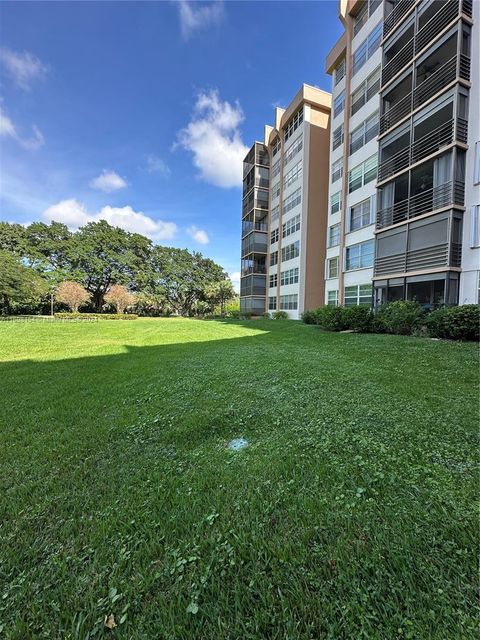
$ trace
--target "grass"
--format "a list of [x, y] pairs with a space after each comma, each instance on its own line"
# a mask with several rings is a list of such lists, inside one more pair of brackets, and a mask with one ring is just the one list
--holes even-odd
[[[476, 639], [476, 544], [478, 536], [478, 351], [475, 345], [390, 336], [322, 333], [317, 327], [282, 321], [219, 322], [176, 319], [60, 325], [0, 324], [0, 635], [9, 640], [110, 638], [170, 640], [446, 639]], [[225, 443], [237, 436], [247, 438], [250, 446], [235, 453]], [[103, 620], [112, 613], [118, 627], [109, 631]]]

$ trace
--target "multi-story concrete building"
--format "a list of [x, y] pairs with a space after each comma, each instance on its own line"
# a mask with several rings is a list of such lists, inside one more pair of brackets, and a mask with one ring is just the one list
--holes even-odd
[[470, 0], [341, 0], [340, 17], [346, 30], [327, 57], [327, 71], [333, 75], [333, 102], [330, 173], [331, 177], [325, 302], [331, 304], [381, 303], [398, 299], [415, 299], [427, 307], [479, 301], [480, 136], [479, 89], [479, 4]]
[[263, 142], [255, 142], [244, 160], [242, 223], [241, 310], [257, 314], [279, 310], [286, 311], [290, 318], [298, 318], [302, 311], [320, 306], [324, 298], [324, 270], [328, 183], [331, 97], [328, 93], [304, 84], [287, 109], [276, 108], [274, 127], [266, 126]]

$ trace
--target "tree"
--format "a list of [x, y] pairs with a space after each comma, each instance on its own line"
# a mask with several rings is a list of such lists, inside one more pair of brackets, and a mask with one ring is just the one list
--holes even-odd
[[129, 292], [127, 288], [121, 285], [112, 285], [109, 290], [105, 295], [104, 298], [106, 302], [115, 306], [117, 313], [122, 314], [124, 313], [125, 308], [131, 305], [135, 302], [135, 296]]
[[226, 278], [223, 280], [218, 281], [207, 287], [206, 294], [213, 306], [219, 305], [221, 315], [224, 316], [227, 302], [235, 298], [236, 294], [230, 279]]
[[22, 264], [19, 258], [6, 251], [0, 251], [0, 304], [2, 312], [9, 314], [13, 311], [33, 305], [39, 305], [48, 293], [48, 285], [33, 269]]
[[76, 282], [72, 281], [64, 281], [58, 286], [56, 294], [56, 299], [70, 307], [72, 312], [76, 313], [81, 305], [84, 304], [90, 300], [90, 295], [83, 286]]

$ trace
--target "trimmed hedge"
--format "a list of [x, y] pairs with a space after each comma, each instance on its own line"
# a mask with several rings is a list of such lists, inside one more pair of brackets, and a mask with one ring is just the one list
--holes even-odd
[[431, 312], [426, 319], [426, 325], [428, 333], [431, 337], [462, 340], [479, 340], [480, 336], [480, 306], [471, 304], [452, 307], [445, 307]]
[[328, 331], [352, 330], [356, 332], [367, 333], [390, 333], [400, 335], [428, 335], [434, 337], [461, 340], [479, 340], [480, 326], [480, 307], [476, 305], [464, 305], [452, 307], [445, 307], [428, 313], [415, 301], [395, 301], [384, 305], [375, 314], [369, 307], [360, 305], [348, 307], [334, 306], [326, 306], [310, 311], [305, 311], [302, 315], [302, 321], [307, 324], [315, 324]]
[[100, 320], [134, 320], [140, 317], [136, 314], [114, 314], [106, 313], [102, 314], [96, 313], [82, 313], [60, 312], [55, 314], [56, 318], [70, 319], [77, 318], [96, 318]]

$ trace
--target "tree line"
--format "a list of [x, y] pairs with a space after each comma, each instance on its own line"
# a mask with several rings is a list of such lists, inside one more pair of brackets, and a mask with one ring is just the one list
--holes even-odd
[[[109, 294], [114, 286], [121, 286], [130, 294], [137, 313], [148, 315], [170, 314], [191, 315], [211, 312], [218, 305], [223, 311], [227, 302], [235, 296], [231, 283], [222, 267], [200, 253], [157, 245], [141, 234], [128, 232], [103, 221], [89, 223], [72, 233], [65, 224], [54, 222], [50, 224], [35, 222], [27, 226], [14, 223], [0, 222], [0, 314], [48, 312], [51, 295], [55, 295], [63, 283], [79, 283], [89, 295], [82, 302], [84, 310], [100, 313], [114, 300]], [[61, 288], [57, 305], [62, 297]]]

